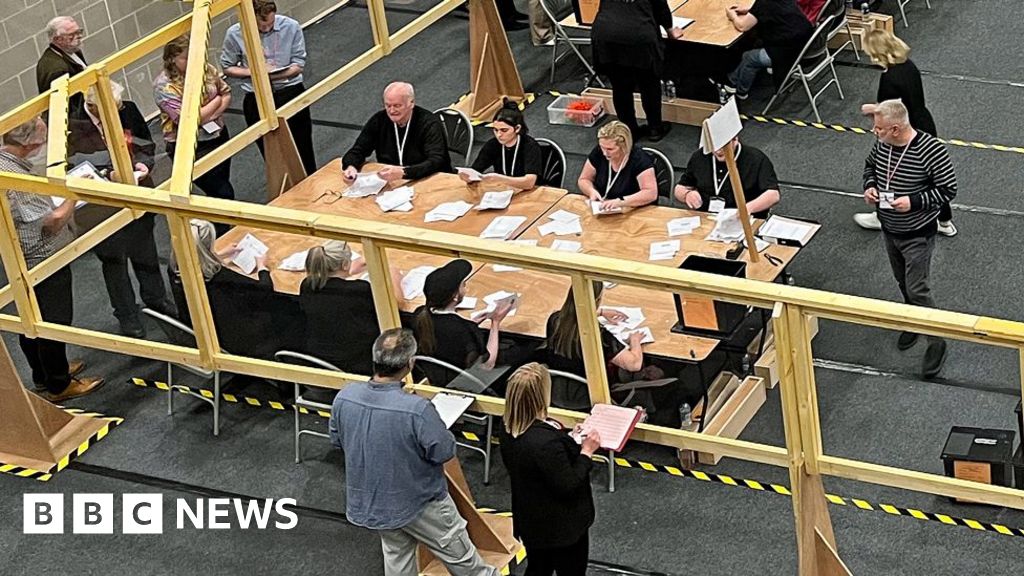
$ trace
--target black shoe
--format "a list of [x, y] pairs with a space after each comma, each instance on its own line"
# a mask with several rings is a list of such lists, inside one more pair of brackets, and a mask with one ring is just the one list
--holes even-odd
[[513, 20], [508, 22], [503, 23], [503, 27], [505, 31], [514, 31], [523, 30], [529, 28], [529, 26], [527, 23]]
[[146, 331], [144, 326], [138, 316], [119, 319], [120, 327], [120, 331], [122, 335], [134, 338], [144, 338], [146, 335]]
[[901, 332], [899, 336], [897, 344], [898, 350], [903, 351], [910, 349], [918, 341], [919, 334], [910, 332]]
[[947, 349], [946, 341], [939, 339], [933, 339], [928, 346], [924, 358], [922, 367], [923, 377], [929, 380], [935, 377], [942, 369], [946, 355]]
[[671, 131], [671, 124], [667, 122], [662, 122], [660, 125], [651, 129], [647, 139], [652, 142], [659, 142]]

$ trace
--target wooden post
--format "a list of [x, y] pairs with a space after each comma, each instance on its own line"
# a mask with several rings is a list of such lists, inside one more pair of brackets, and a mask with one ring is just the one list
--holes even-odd
[[215, 356], [220, 352], [219, 341], [217, 335], [203, 275], [200, 267], [194, 235], [191, 230], [191, 223], [189, 217], [179, 214], [167, 214], [168, 225], [171, 235], [171, 240], [192, 322], [192, 327], [195, 333], [202, 367], [209, 370], [215, 369]]
[[374, 39], [374, 45], [379, 46], [382, 50], [384, 55], [389, 55], [392, 51], [390, 36], [384, 6], [384, 0], [367, 0], [369, 11], [370, 21]]
[[471, 92], [454, 107], [464, 112], [474, 120], [490, 121], [501, 106], [504, 97], [518, 102], [525, 98], [525, 93], [520, 76], [509, 46], [508, 40], [493, 0], [469, 0], [470, 18], [470, 82]]
[[211, 18], [211, 0], [197, 0], [194, 4], [190, 32], [190, 40], [186, 72], [183, 90], [181, 112], [179, 118], [170, 184], [170, 193], [181, 196], [188, 196], [191, 192], [192, 180], [197, 140], [201, 122], [200, 108], [205, 88], [205, 70]]
[[383, 331], [388, 329], [402, 327], [397, 303], [400, 295], [396, 294], [392, 280], [388, 258], [385, 248], [372, 239], [363, 239], [362, 244], [368, 272], [380, 330]]
[[611, 399], [604, 356], [601, 341], [600, 326], [598, 322], [598, 313], [592, 281], [581, 273], [572, 274], [572, 288], [581, 346], [587, 378], [591, 404], [610, 403]]
[[271, 130], [277, 129], [279, 120], [273, 98], [273, 90], [265, 55], [260, 38], [255, 11], [252, 3], [248, 1], [241, 1], [238, 6], [238, 16], [244, 44], [244, 48], [250, 72], [250, 82], [253, 88], [259, 113], [259, 117], [268, 121]]
[[46, 176], [53, 182], [63, 181], [66, 173], [69, 103], [69, 76], [65, 75], [52, 82], [49, 97], [49, 111], [47, 117], [47, 157]]
[[736, 164], [736, 160], [731, 139], [724, 147], [725, 153], [725, 157], [739, 218], [743, 227], [745, 239], [751, 263], [758, 263], [760, 258], [756, 245], [750, 220], [750, 215], [746, 203], [741, 179]]
[[97, 93], [102, 129], [117, 177], [116, 180], [124, 184], [135, 185], [134, 170], [119, 114], [119, 107], [114, 98], [110, 83], [109, 73], [104, 66], [97, 71], [97, 82], [95, 86]]
[[4, 222], [0, 233], [0, 254], [9, 283], [13, 293], [25, 337], [34, 338], [37, 334], [35, 324], [41, 320], [41, 315], [34, 292], [31, 288], [26, 262], [20, 244], [20, 239], [13, 220], [11, 206], [6, 190], [0, 192], [0, 221]]

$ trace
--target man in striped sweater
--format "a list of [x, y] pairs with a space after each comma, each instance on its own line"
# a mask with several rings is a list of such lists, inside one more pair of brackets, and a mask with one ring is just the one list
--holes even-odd
[[[952, 201], [957, 191], [956, 175], [946, 148], [935, 138], [910, 126], [907, 109], [900, 100], [888, 100], [878, 104], [875, 110], [873, 131], [878, 139], [867, 157], [864, 173], [864, 198], [869, 205], [876, 205], [887, 252], [893, 272], [905, 301], [910, 304], [929, 307], [935, 306], [929, 287], [929, 275], [939, 212], [943, 203]], [[946, 354], [946, 342], [930, 335], [923, 363], [923, 377], [931, 379], [941, 370]], [[897, 346], [900, 351], [910, 349], [918, 339], [918, 333], [901, 332]]]

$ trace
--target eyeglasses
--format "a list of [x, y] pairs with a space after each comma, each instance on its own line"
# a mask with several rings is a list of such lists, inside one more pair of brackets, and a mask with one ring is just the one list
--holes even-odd
[[82, 38], [86, 35], [84, 29], [79, 29], [79, 30], [62, 34], [62, 36], [70, 38]]
[[329, 198], [323, 202], [328, 205], [332, 204], [336, 202], [342, 198], [342, 193], [339, 191], [330, 190], [328, 189], [322, 193], [314, 199], [314, 203], [318, 202], [325, 197]]

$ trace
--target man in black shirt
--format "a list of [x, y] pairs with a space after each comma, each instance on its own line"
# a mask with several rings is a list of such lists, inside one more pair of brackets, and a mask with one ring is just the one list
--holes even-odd
[[[725, 160], [725, 147], [712, 153], [710, 160], [699, 148], [692, 154], [674, 191], [676, 199], [692, 209], [718, 212], [723, 208], [735, 208], [736, 204]], [[757, 218], [768, 218], [769, 210], [780, 201], [778, 180], [772, 163], [762, 151], [749, 145], [743, 146], [736, 137], [727, 145], [733, 146], [734, 154], [749, 212]]]
[[378, 172], [378, 176], [387, 181], [424, 178], [438, 172], [453, 172], [443, 127], [438, 119], [429, 111], [416, 105], [413, 85], [402, 82], [396, 82], [388, 85], [384, 92], [384, 110], [375, 113], [364, 126], [355, 143], [342, 159], [343, 174], [346, 182], [352, 183], [370, 155], [375, 153], [377, 161], [387, 165]]
[[771, 68], [776, 87], [780, 85], [813, 33], [813, 27], [794, 0], [758, 0], [748, 9], [732, 6], [727, 9], [727, 17], [738, 31], [746, 32], [754, 28], [763, 47], [744, 52], [740, 65], [729, 76], [730, 86], [726, 86], [726, 90], [735, 93], [740, 100], [746, 97], [759, 71]]

